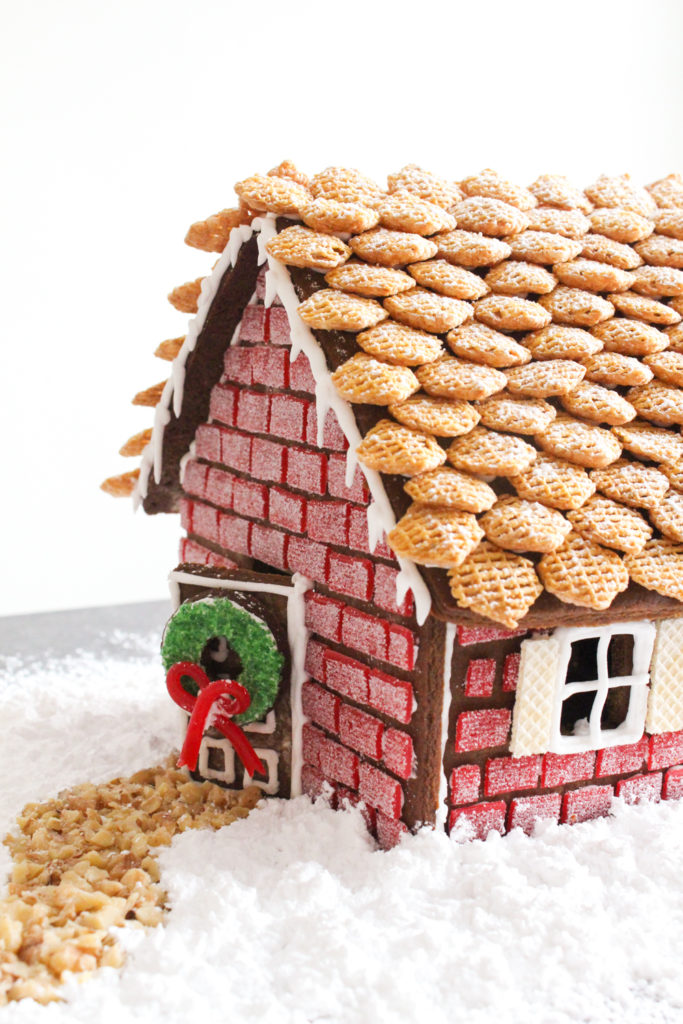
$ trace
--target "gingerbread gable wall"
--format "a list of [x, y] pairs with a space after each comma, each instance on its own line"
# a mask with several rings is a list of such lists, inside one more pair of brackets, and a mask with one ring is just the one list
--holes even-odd
[[399, 564], [383, 542], [371, 554], [368, 527], [369, 490], [358, 469], [350, 486], [345, 484], [347, 443], [332, 411], [328, 412], [319, 447], [315, 402], [315, 384], [306, 355], [290, 358], [291, 342], [286, 310], [276, 301], [268, 309], [264, 304], [264, 272], [224, 358], [224, 373], [211, 390], [208, 418], [196, 430], [191, 456], [183, 461], [181, 522], [188, 535], [181, 541], [180, 560], [217, 566], [266, 568], [304, 575], [316, 584], [307, 597], [307, 625], [310, 630], [306, 667], [311, 678], [303, 690], [303, 711], [310, 720], [304, 729], [304, 789], [317, 793], [326, 781], [338, 796], [366, 802], [371, 825], [386, 843], [400, 830], [399, 817], [409, 824], [433, 818], [437, 797], [440, 745], [438, 730], [442, 696], [442, 624], [431, 620], [420, 632], [410, 592], [398, 606], [396, 588]]

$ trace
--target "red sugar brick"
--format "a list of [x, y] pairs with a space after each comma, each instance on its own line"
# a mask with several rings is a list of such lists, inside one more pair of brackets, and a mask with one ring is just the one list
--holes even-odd
[[271, 488], [269, 492], [269, 518], [272, 523], [292, 532], [303, 533], [306, 529], [306, 511], [307, 503], [303, 497], [278, 488]]
[[598, 752], [596, 763], [596, 778], [605, 776], [625, 773], [635, 771], [642, 767], [648, 753], [648, 739], [644, 735], [638, 743], [618, 746], [603, 749]]
[[342, 602], [324, 596], [312, 591], [308, 591], [305, 596], [305, 624], [308, 629], [327, 639], [337, 642], [341, 641], [341, 631], [342, 615], [345, 606]]
[[229, 472], [212, 467], [209, 469], [205, 493], [206, 498], [214, 504], [225, 510], [229, 509], [233, 506], [234, 484], [241, 482]]
[[547, 820], [558, 821], [561, 807], [561, 794], [547, 794], [543, 795], [512, 799], [510, 806], [509, 821], [508, 828], [512, 829], [518, 827], [528, 834], [532, 834], [536, 821]]
[[398, 576], [397, 570], [382, 564], [375, 564], [375, 582], [373, 600], [375, 605], [391, 613], [409, 617], [413, 614], [414, 606], [412, 594], [409, 590], [399, 607], [397, 603], [397, 595], [396, 584]]
[[327, 648], [317, 640], [310, 638], [307, 643], [304, 668], [309, 675], [321, 682], [325, 682], [324, 665], [324, 655]]
[[271, 306], [269, 310], [269, 339], [271, 344], [282, 346], [291, 344], [290, 330], [289, 321], [285, 309], [280, 306]]
[[269, 429], [270, 409], [270, 397], [265, 393], [243, 390], [239, 392], [236, 417], [236, 425], [241, 429], [253, 433], [268, 433]]
[[286, 349], [278, 348], [273, 348], [269, 346], [259, 346], [251, 349], [252, 382], [273, 389], [286, 389], [289, 384], [289, 354]]
[[417, 636], [405, 627], [391, 623], [388, 626], [388, 640], [387, 661], [394, 665], [407, 671], [411, 671], [415, 668], [418, 652]]
[[370, 497], [369, 490], [361, 471], [356, 466], [350, 487], [346, 487], [346, 478], [347, 456], [333, 452], [328, 459], [328, 490], [332, 496], [344, 499], [358, 504], [367, 505]]
[[392, 728], [386, 728], [383, 737], [382, 756], [385, 767], [403, 779], [411, 778], [414, 774], [414, 750], [412, 738], [408, 733]]
[[293, 362], [290, 358], [289, 371], [290, 386], [292, 391], [305, 393], [311, 396], [315, 394], [315, 381], [310, 366], [309, 360], [303, 352], [300, 352], [297, 358]]
[[477, 697], [481, 698], [491, 696], [496, 673], [496, 659], [473, 659], [468, 663], [465, 682], [465, 696], [470, 697]]
[[287, 449], [283, 445], [261, 438], [254, 438], [252, 446], [250, 469], [252, 475], [260, 480], [279, 483], [283, 482], [286, 472]]
[[224, 357], [224, 373], [227, 380], [238, 384], [249, 385], [252, 383], [252, 362], [251, 349], [237, 346], [227, 348]]
[[293, 572], [298, 572], [307, 577], [320, 583], [325, 583], [327, 579], [329, 549], [324, 545], [312, 541], [305, 537], [292, 536], [289, 542], [287, 567]]
[[252, 524], [239, 517], [227, 514], [221, 514], [219, 518], [219, 540], [220, 546], [238, 554], [245, 555], [250, 555], [250, 535]]
[[406, 825], [400, 820], [388, 817], [377, 811], [376, 818], [376, 832], [378, 844], [382, 850], [387, 851], [398, 845], [402, 837], [409, 831]]
[[459, 821], [467, 824], [467, 829], [464, 835], [460, 835], [460, 829], [456, 831], [456, 838], [467, 839], [471, 838], [483, 840], [493, 831], [503, 834], [505, 830], [506, 805], [504, 801], [484, 802], [453, 810], [449, 814], [448, 828], [451, 833]]
[[239, 567], [230, 559], [213, 551], [208, 552], [207, 564], [213, 567], [219, 567], [231, 569], [235, 569]]
[[268, 340], [266, 325], [266, 309], [261, 305], [252, 304], [245, 307], [242, 318], [239, 331], [239, 337], [241, 341], [258, 342], [263, 342]]
[[373, 566], [371, 561], [342, 554], [332, 550], [329, 553], [327, 581], [331, 590], [361, 600], [369, 600], [373, 590]]
[[180, 500], [180, 519], [181, 527], [188, 532], [192, 533], [192, 524], [193, 502], [184, 498]]
[[225, 465], [239, 472], [248, 473], [250, 469], [252, 450], [252, 438], [246, 434], [226, 430], [221, 432], [221, 452], [219, 461]]
[[309, 408], [313, 405], [310, 401], [288, 394], [272, 395], [271, 407], [270, 431], [275, 436], [281, 438], [298, 442], [306, 442], [306, 424]]
[[192, 532], [205, 539], [214, 543], [220, 543], [219, 538], [219, 514], [216, 509], [195, 501], [192, 514]]
[[211, 462], [221, 462], [221, 431], [216, 427], [203, 424], [198, 427], [195, 437], [195, 454], [197, 458], [201, 458]]
[[388, 626], [387, 622], [364, 613], [352, 607], [345, 607], [342, 618], [342, 641], [346, 646], [363, 653], [371, 657], [386, 661], [388, 653]]
[[227, 426], [233, 426], [235, 423], [235, 414], [239, 392], [238, 389], [232, 386], [219, 383], [212, 390], [210, 400], [210, 419], [219, 421]]
[[358, 793], [343, 786], [335, 785], [336, 795], [336, 809], [343, 809], [350, 807], [358, 808], [364, 820], [367, 830], [373, 834], [375, 830], [377, 813], [374, 808], [367, 806], [361, 798]]
[[593, 777], [596, 754], [593, 750], [579, 753], [562, 755], [551, 753], [544, 755], [541, 779], [541, 788], [549, 788], [574, 782], [587, 780]]
[[[351, 506], [349, 517], [349, 545], [352, 549], [366, 553], [370, 553], [370, 544], [367, 521], [367, 512], [366, 508]], [[377, 558], [383, 558], [397, 564], [394, 554], [383, 539], [376, 544], [373, 554]]]
[[266, 284], [265, 285], [267, 266], [264, 264], [260, 269], [257, 278], [255, 290], [255, 294], [260, 303], [262, 304], [265, 298]]
[[325, 690], [314, 682], [308, 681], [303, 684], [302, 691], [302, 707], [304, 715], [330, 732], [335, 733], [339, 732], [339, 716], [341, 703], [339, 698]]
[[208, 466], [192, 461], [186, 463], [184, 472], [182, 478], [182, 485], [185, 493], [195, 495], [199, 497], [206, 497], [205, 492], [208, 473]]
[[382, 737], [384, 730], [383, 723], [377, 718], [349, 705], [343, 704], [340, 709], [339, 720], [339, 735], [342, 742], [363, 755], [378, 760], [382, 757]]
[[250, 552], [253, 558], [267, 565], [279, 569], [286, 568], [289, 535], [265, 525], [255, 523], [252, 527], [250, 543]]
[[457, 752], [498, 747], [506, 743], [510, 727], [511, 713], [508, 709], [486, 709], [461, 713], [457, 719], [455, 748]]
[[301, 777], [302, 791], [314, 800], [322, 796], [327, 796], [327, 791], [328, 785], [324, 775], [316, 769], [306, 763], [302, 769]]
[[500, 793], [533, 788], [537, 785], [542, 760], [540, 756], [527, 756], [518, 758], [510, 757], [492, 759], [487, 762], [485, 776], [485, 796], [496, 795]]
[[234, 511], [241, 515], [254, 518], [266, 518], [268, 501], [268, 491], [265, 485], [240, 478], [234, 478], [232, 505]]
[[503, 692], [512, 692], [516, 691], [518, 679], [521, 655], [517, 652], [506, 655], [503, 667], [502, 688]]
[[198, 544], [194, 541], [186, 538], [180, 540], [179, 553], [179, 562], [185, 563], [208, 564], [208, 560], [210, 551]]
[[303, 730], [303, 753], [304, 761], [319, 769], [329, 778], [342, 783], [354, 789], [358, 789], [359, 771], [359, 761], [357, 755], [347, 748], [328, 738], [315, 727], [307, 724]]
[[411, 721], [414, 704], [413, 688], [411, 683], [372, 669], [369, 673], [368, 679], [369, 689], [368, 703], [375, 709], [400, 722], [406, 724]]
[[478, 627], [457, 626], [458, 641], [461, 646], [468, 646], [473, 644], [486, 643], [502, 640], [524, 635], [526, 630], [509, 630], [496, 627], [490, 627], [486, 626]]
[[662, 795], [664, 799], [679, 799], [683, 797], [683, 766], [671, 768], [665, 775], [664, 784]]
[[311, 403], [308, 411], [306, 427], [306, 442], [313, 447], [320, 447], [328, 451], [344, 451], [349, 447], [333, 410], [328, 410], [323, 424], [322, 439], [322, 444], [318, 445], [318, 417], [315, 403]]
[[368, 698], [368, 669], [361, 663], [338, 652], [326, 649], [323, 656], [324, 668], [324, 681], [328, 687], [358, 703], [366, 703]]
[[481, 781], [481, 771], [478, 765], [459, 765], [452, 770], [450, 780], [450, 803], [455, 804], [466, 804], [474, 802], [478, 799]]
[[612, 786], [604, 785], [602, 786], [588, 786], [566, 793], [563, 799], [561, 818], [561, 822], [572, 824], [589, 820], [609, 814], [613, 796]]
[[649, 770], [665, 768], [683, 762], [683, 731], [678, 731], [654, 735], [649, 739], [650, 746], [648, 764]]
[[623, 798], [627, 804], [636, 804], [650, 802], [659, 802], [662, 790], [662, 772], [637, 775], [628, 779], [619, 781], [616, 787], [616, 796]]
[[347, 502], [335, 501], [324, 501], [310, 500], [307, 504], [307, 534], [313, 540], [325, 542], [329, 544], [345, 547], [348, 542], [348, 530], [349, 506]]
[[403, 791], [399, 782], [380, 770], [367, 763], [361, 763], [359, 767], [359, 781], [358, 790], [361, 798], [373, 807], [390, 818], [400, 818], [403, 802]]
[[[349, 506], [349, 521], [348, 525], [349, 533], [349, 548], [369, 554], [369, 547], [370, 549], [367, 519], [367, 509], [362, 507]], [[328, 464], [328, 478], [332, 471], [332, 457]]]
[[288, 450], [287, 471], [287, 480], [289, 485], [310, 494], [325, 494], [327, 484], [327, 457], [322, 453], [300, 448], [293, 447]]

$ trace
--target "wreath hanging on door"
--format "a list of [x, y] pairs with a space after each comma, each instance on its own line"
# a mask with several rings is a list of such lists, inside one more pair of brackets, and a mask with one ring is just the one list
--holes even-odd
[[[210, 598], [182, 604], [167, 624], [162, 643], [162, 659], [167, 672], [176, 664], [190, 662], [199, 665], [205, 647], [212, 639], [224, 637], [240, 658], [243, 667], [235, 679], [249, 694], [250, 702], [246, 710], [234, 716], [234, 722], [242, 726], [262, 719], [275, 702], [282, 676], [284, 657], [278, 649], [274, 636], [266, 623], [239, 605], [226, 598]], [[197, 696], [200, 688], [194, 676], [188, 674], [181, 677], [182, 688], [191, 696]]]

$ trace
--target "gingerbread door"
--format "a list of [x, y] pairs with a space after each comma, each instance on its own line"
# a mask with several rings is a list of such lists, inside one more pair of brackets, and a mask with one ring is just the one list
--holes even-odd
[[301, 792], [301, 749], [303, 718], [301, 703], [305, 653], [304, 594], [310, 584], [302, 578], [193, 565], [179, 567], [170, 577], [175, 610], [165, 630], [161, 653], [167, 670], [182, 663], [191, 676], [184, 676], [186, 692], [181, 698], [184, 740], [188, 724], [197, 731], [197, 723], [190, 724], [200, 692], [219, 689], [224, 681], [242, 696], [242, 704], [234, 704], [234, 715], [227, 721], [213, 710], [207, 716], [193, 777], [212, 781], [232, 790], [257, 785], [266, 795], [295, 796]]

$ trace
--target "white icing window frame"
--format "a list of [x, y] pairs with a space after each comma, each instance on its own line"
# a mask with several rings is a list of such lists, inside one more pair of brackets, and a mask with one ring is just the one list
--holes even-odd
[[[642, 621], [630, 621], [594, 627], [560, 627], [551, 634], [559, 643], [556, 681], [549, 751], [560, 754], [576, 753], [638, 742], [642, 737], [645, 727], [648, 698], [649, 672], [656, 632], [654, 623]], [[566, 678], [570, 660], [572, 643], [585, 639], [598, 639], [597, 660], [598, 678], [593, 680], [567, 683]], [[588, 732], [564, 736], [561, 732], [562, 703], [574, 694], [592, 692], [596, 694], [590, 714]], [[613, 636], [631, 634], [634, 639], [632, 673], [626, 676], [609, 676], [607, 658], [608, 647]], [[602, 729], [601, 716], [610, 689], [626, 686], [631, 689], [627, 717], [616, 729]]]
[[276, 795], [280, 787], [278, 771], [279, 759], [279, 752], [271, 748], [255, 748], [255, 753], [265, 765], [267, 769], [267, 775], [266, 779], [254, 779], [245, 769], [243, 780], [244, 788], [253, 785], [259, 788], [267, 795]]
[[[209, 780], [214, 780], [229, 785], [235, 782], [236, 777], [235, 770], [235, 752], [231, 743], [225, 738], [219, 738], [204, 736], [200, 748], [197, 769], [202, 778]], [[210, 748], [222, 749], [224, 757], [224, 771], [218, 771], [209, 767], [209, 752]]]

